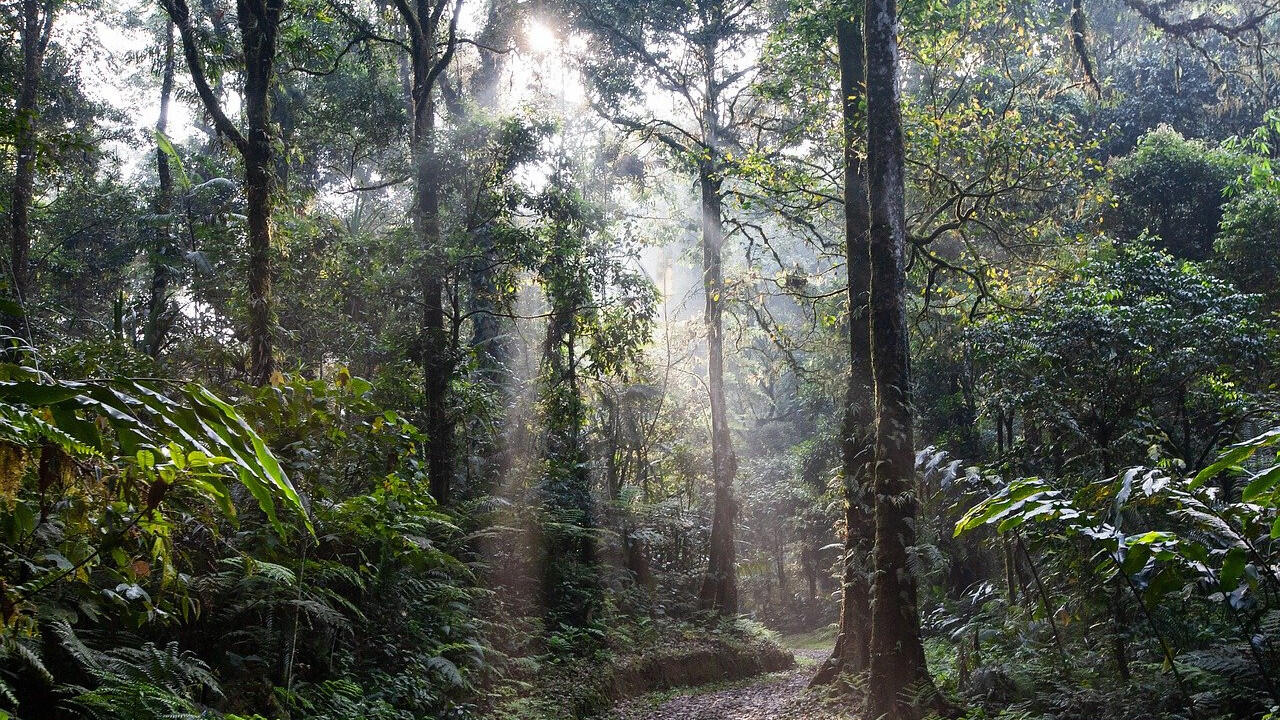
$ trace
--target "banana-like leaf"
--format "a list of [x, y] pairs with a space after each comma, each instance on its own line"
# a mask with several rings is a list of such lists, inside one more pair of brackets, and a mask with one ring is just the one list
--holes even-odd
[[[300, 496], [272, 453], [236, 409], [199, 384], [190, 384], [175, 392], [165, 392], [157, 385], [131, 379], [75, 382], [0, 382], [0, 436], [14, 442], [53, 441], [70, 454], [112, 457], [153, 457], [178, 453], [204, 458], [226, 458], [229, 462], [208, 465], [193, 475], [190, 486], [230, 515], [233, 511], [226, 487], [217, 475], [237, 478], [254, 497], [278, 533], [286, 532], [277, 512], [278, 505], [302, 521], [309, 532], [314, 532]], [[108, 437], [99, 432], [93, 417], [104, 419], [113, 432]]]
[[165, 134], [157, 130], [154, 133], [158, 147], [169, 159], [175, 171], [179, 184], [180, 189], [184, 191], [191, 189], [191, 183], [183, 165], [179, 154], [176, 148]]

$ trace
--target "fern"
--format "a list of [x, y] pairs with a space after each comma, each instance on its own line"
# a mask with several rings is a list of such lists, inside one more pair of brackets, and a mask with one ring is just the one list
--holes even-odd
[[260, 575], [276, 583], [287, 586], [292, 586], [296, 584], [297, 580], [296, 574], [290, 569], [282, 565], [261, 560], [246, 556], [225, 559], [221, 562], [229, 567], [242, 569], [246, 576]]
[[368, 694], [361, 685], [347, 677], [315, 684], [303, 685], [295, 692], [280, 694], [286, 705], [298, 709], [310, 720], [346, 720], [353, 717], [362, 720], [410, 720], [414, 715], [398, 710], [385, 700], [375, 695]]
[[16, 406], [0, 401], [0, 440], [25, 447], [35, 447], [45, 443], [54, 445], [68, 455], [75, 457], [103, 458], [103, 454], [96, 448], [76, 438], [35, 414], [32, 410]]
[[442, 656], [436, 656], [427, 659], [425, 662], [426, 666], [438, 674], [454, 687], [463, 687], [466, 683], [461, 671], [455, 663]]
[[15, 662], [33, 672], [48, 685], [54, 685], [56, 681], [53, 675], [47, 667], [38, 652], [28, 645], [28, 640], [5, 633], [0, 644], [0, 659], [11, 661]]
[[79, 695], [70, 701], [70, 705], [92, 718], [103, 720], [205, 720], [208, 716], [204, 710], [188, 699], [173, 693], [165, 688], [159, 687], [140, 681], [121, 678], [107, 677], [99, 688]]
[[167, 690], [175, 694], [184, 694], [203, 691], [219, 696], [223, 694], [218, 682], [207, 664], [190, 651], [182, 650], [175, 641], [161, 647], [148, 643], [139, 648], [120, 648], [105, 653], [100, 663], [101, 673], [131, 680], [144, 681]]
[[286, 603], [315, 620], [332, 627], [345, 627], [349, 625], [349, 621], [343, 614], [324, 602], [310, 598], [292, 599]]
[[98, 688], [80, 693], [70, 703], [94, 718], [127, 718], [131, 720], [183, 720], [208, 717], [207, 712], [195, 699], [203, 693], [222, 698], [221, 687], [209, 667], [192, 652], [181, 650], [175, 641], [161, 647], [150, 642], [138, 648], [117, 648], [94, 656], [93, 676], [98, 680]]
[[[456, 713], [459, 700], [474, 692], [475, 669], [491, 657], [478, 638], [475, 604], [479, 595], [470, 567], [449, 552], [463, 532], [416, 484], [386, 473], [383, 457], [407, 457], [408, 435], [368, 434], [371, 443], [394, 443], [371, 452], [337, 443], [336, 425], [355, 438], [347, 415], [334, 415], [328, 403], [297, 416], [291, 401], [252, 399], [244, 406], [264, 445], [287, 448], [283, 467], [317, 490], [315, 537], [280, 537], [264, 514], [217, 513], [204, 499], [216, 485], [183, 484], [185, 472], [198, 481], [245, 463], [263, 465], [250, 442], [228, 466], [184, 451], [194, 444], [222, 447], [251, 430], [223, 418], [224, 410], [210, 400], [194, 411], [140, 383], [58, 383], [46, 377], [44, 384], [0, 384], [0, 441], [24, 454], [8, 535], [27, 547], [7, 558], [13, 577], [27, 577], [32, 558], [49, 573], [9, 586], [11, 595], [40, 590], [19, 607], [23, 628], [0, 644], [0, 669], [14, 686], [0, 685], [0, 705], [39, 714], [40, 708], [16, 707], [27, 684], [46, 683], [61, 700], [49, 716], [133, 720], [216, 717], [224, 704], [251, 718], [255, 712], [320, 720], [402, 720]], [[32, 448], [52, 445], [78, 460], [79, 480], [46, 507], [33, 491]], [[137, 513], [152, 487], [176, 473], [179, 480], [154, 513]], [[227, 504], [254, 502], [246, 488], [225, 487]], [[348, 477], [378, 478], [371, 490]], [[198, 424], [223, 422], [229, 436]], [[264, 706], [262, 691], [270, 689], [278, 703]], [[269, 688], [277, 678], [285, 678], [289, 688]], [[176, 434], [185, 442], [156, 445]], [[283, 424], [287, 438], [272, 435]]]
[[88, 647], [76, 633], [73, 627], [65, 620], [58, 620], [49, 624], [48, 629], [57, 640], [60, 647], [87, 673], [101, 668], [102, 654]]

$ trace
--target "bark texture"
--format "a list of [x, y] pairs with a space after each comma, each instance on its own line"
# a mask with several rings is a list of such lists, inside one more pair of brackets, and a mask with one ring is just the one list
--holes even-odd
[[240, 0], [237, 4], [245, 62], [244, 106], [247, 129], [247, 141], [243, 150], [247, 204], [248, 250], [250, 378], [256, 386], [269, 383], [275, 371], [273, 347], [273, 318], [271, 294], [272, 274], [272, 244], [271, 219], [275, 174], [271, 130], [271, 91], [280, 16], [284, 0]]
[[[169, 301], [169, 287], [174, 268], [176, 252], [173, 241], [171, 214], [173, 202], [173, 182], [169, 154], [157, 141], [156, 162], [158, 186], [151, 208], [157, 219], [155, 247], [153, 251], [152, 274], [143, 341], [143, 351], [153, 358], [158, 357], [163, 348], [173, 316]], [[176, 66], [173, 26], [171, 22], [166, 26], [164, 63], [162, 71], [159, 115], [154, 129], [159, 137], [167, 132], [169, 108], [171, 100]]]
[[915, 720], [936, 695], [927, 668], [920, 633], [915, 580], [908, 563], [908, 553], [916, 543], [915, 524], [913, 410], [911, 406], [909, 351], [905, 307], [904, 149], [898, 83], [897, 9], [895, 0], [865, 0], [865, 30], [868, 146], [867, 167], [870, 220], [872, 366], [875, 391], [875, 449], [873, 477], [875, 528], [867, 716], [892, 720]]
[[160, 0], [180, 33], [186, 61], [196, 90], [218, 133], [228, 139], [239, 151], [243, 159], [247, 223], [249, 312], [247, 338], [249, 347], [248, 372], [250, 381], [258, 385], [268, 384], [275, 372], [273, 307], [271, 295], [273, 255], [271, 219], [275, 173], [271, 123], [271, 97], [283, 0], [237, 0], [237, 24], [240, 31], [244, 65], [244, 85], [242, 95], [246, 130], [241, 132], [226, 114], [217, 95], [207, 80], [187, 0]]
[[734, 529], [737, 511], [733, 485], [737, 464], [729, 428], [724, 389], [723, 332], [722, 323], [724, 292], [722, 249], [724, 237], [721, 181], [716, 174], [714, 159], [701, 161], [699, 168], [702, 216], [703, 280], [705, 299], [704, 319], [707, 335], [709, 390], [712, 425], [712, 455], [714, 496], [708, 567], [700, 593], [700, 607], [725, 615], [736, 615], [738, 607]]
[[713, 513], [708, 565], [700, 593], [700, 607], [727, 616], [735, 615], [738, 610], [735, 528], [738, 509], [734, 494], [737, 461], [732, 442], [724, 390], [723, 328], [724, 286], [722, 253], [725, 236], [720, 174], [721, 112], [721, 92], [725, 86], [719, 76], [719, 28], [725, 21], [723, 3], [710, 3], [704, 21], [708, 28], [698, 44], [704, 70], [700, 127], [703, 146], [697, 168], [700, 195], [703, 260], [704, 319], [707, 336], [709, 401], [712, 424]]
[[858, 119], [865, 81], [865, 51], [860, 18], [840, 19], [836, 28], [842, 102], [842, 124], [844, 144], [844, 198], [849, 317], [849, 371], [841, 447], [845, 502], [845, 533], [840, 629], [832, 655], [815, 676], [813, 684], [827, 683], [841, 672], [860, 673], [868, 669], [871, 625], [870, 598], [870, 558], [874, 537], [870, 463], [874, 453], [873, 422], [874, 381], [871, 365], [868, 297], [871, 283], [868, 196], [859, 149], [862, 143]]
[[424, 372], [425, 414], [428, 437], [428, 472], [432, 496], [442, 504], [449, 502], [452, 477], [452, 424], [449, 417], [447, 396], [451, 364], [449, 356], [449, 340], [445, 325], [443, 264], [445, 260], [441, 242], [439, 215], [439, 176], [436, 169], [434, 104], [429, 91], [420, 94], [415, 80], [415, 118], [414, 137], [415, 169], [414, 230], [422, 246], [424, 260], [420, 273], [423, 303], [421, 361]]
[[[454, 420], [449, 410], [448, 388], [453, 366], [450, 339], [444, 311], [447, 258], [442, 239], [439, 216], [441, 183], [436, 147], [436, 115], [434, 93], [438, 80], [454, 56], [461, 0], [419, 0], [412, 6], [408, 0], [397, 0], [396, 5], [409, 34], [411, 90], [413, 118], [411, 146], [414, 171], [413, 230], [420, 244], [421, 264], [418, 271], [423, 303], [419, 353], [424, 375], [424, 426], [428, 437], [426, 450], [430, 493], [440, 504], [449, 504], [454, 471], [453, 460]], [[447, 40], [442, 47], [437, 41], [447, 11], [451, 7]]]
[[[26, 308], [31, 299], [32, 275], [29, 256], [31, 247], [30, 212], [33, 199], [38, 146], [38, 98], [44, 57], [49, 43], [54, 13], [52, 3], [35, 0], [22, 0], [20, 8], [20, 25], [22, 69], [15, 106], [16, 123], [14, 145], [16, 160], [12, 185], [10, 191], [8, 224], [10, 247], [11, 295], [19, 308]], [[29, 330], [25, 310], [5, 318], [5, 323], [15, 334], [26, 336]]]

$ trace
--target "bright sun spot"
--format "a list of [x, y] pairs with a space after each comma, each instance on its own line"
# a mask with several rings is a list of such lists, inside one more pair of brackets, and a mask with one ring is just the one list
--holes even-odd
[[554, 50], [559, 43], [555, 30], [546, 24], [537, 20], [527, 23], [525, 31], [525, 38], [528, 49], [534, 54], [543, 55], [547, 54]]

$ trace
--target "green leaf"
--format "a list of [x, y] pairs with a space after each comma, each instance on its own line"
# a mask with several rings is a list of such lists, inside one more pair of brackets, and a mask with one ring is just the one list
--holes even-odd
[[1219, 577], [1220, 587], [1226, 591], [1234, 590], [1243, 576], [1246, 565], [1246, 553], [1243, 547], [1232, 547], [1225, 555]]
[[242, 480], [252, 473], [251, 481], [253, 485], [262, 485], [257, 489], [247, 484], [248, 489], [253, 493], [279, 531], [279, 526], [275, 518], [273, 494], [278, 493], [303, 522], [308, 531], [314, 535], [314, 530], [299, 496], [275, 457], [266, 447], [262, 439], [233, 408], [202, 386], [188, 386], [188, 391], [194, 399], [201, 401], [221, 412], [227, 430], [234, 433], [242, 443], [247, 440], [254, 453], [256, 464], [243, 463]]
[[957, 523], [953, 536], [957, 536], [996, 519], [1002, 519], [1008, 513], [1018, 508], [1021, 502], [1051, 490], [1036, 477], [1016, 480], [1003, 490], [981, 502], [969, 510]]
[[1276, 465], [1255, 475], [1246, 486], [1242, 492], [1242, 501], [1247, 502], [1254, 502], [1266, 495], [1270, 495], [1280, 481], [1280, 465]]
[[1177, 542], [1177, 537], [1171, 533], [1163, 531], [1150, 531], [1140, 536], [1128, 538], [1126, 541], [1129, 545], [1148, 545], [1156, 543], [1160, 543]]
[[1218, 460], [1197, 473], [1191, 484], [1192, 489], [1197, 488], [1223, 471], [1237, 467], [1263, 448], [1273, 446], [1280, 441], [1280, 428], [1275, 428], [1247, 441], [1235, 445], [1220, 454]]
[[11, 540], [15, 542], [21, 539], [34, 531], [37, 517], [31, 506], [26, 503], [17, 503], [13, 510], [13, 530]]
[[360, 397], [370, 392], [373, 388], [373, 384], [363, 378], [352, 376], [348, 382], [347, 388], [355, 397]]
[[[127, 380], [79, 382], [0, 382], [0, 438], [26, 445], [52, 441], [70, 455], [114, 458], [117, 463], [131, 462], [145, 472], [159, 472], [170, 480], [188, 480], [191, 487], [218, 506], [229, 517], [235, 516], [228, 491], [216, 473], [239, 479], [256, 499], [278, 533], [286, 532], [275, 510], [278, 502], [303, 521], [309, 532], [314, 532], [298, 493], [264, 442], [234, 408], [198, 384], [185, 387], [179, 401], [142, 382]], [[49, 408], [52, 424], [23, 406]], [[107, 437], [98, 432], [97, 423], [104, 419], [113, 431]]]
[[1120, 563], [1121, 571], [1130, 576], [1144, 567], [1151, 554], [1149, 545], [1139, 544], [1138, 545], [1128, 546]]
[[1162, 568], [1150, 581], [1145, 593], [1149, 602], [1154, 603], [1158, 602], [1170, 593], [1181, 589], [1185, 585], [1185, 581], [1179, 569], [1175, 566], [1170, 565]]
[[45, 407], [66, 401], [80, 395], [85, 385], [81, 383], [71, 382], [62, 382], [54, 384], [44, 384], [32, 382], [20, 381], [0, 383], [0, 398], [11, 402], [24, 404], [33, 407]]
[[163, 133], [157, 130], [154, 133], [158, 148], [169, 158], [176, 173], [180, 188], [185, 191], [191, 189], [191, 183], [184, 169], [179, 153], [168, 137]]

